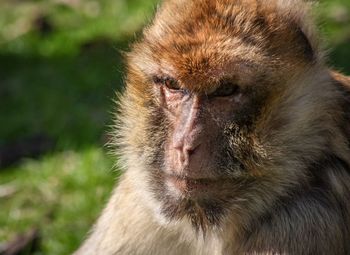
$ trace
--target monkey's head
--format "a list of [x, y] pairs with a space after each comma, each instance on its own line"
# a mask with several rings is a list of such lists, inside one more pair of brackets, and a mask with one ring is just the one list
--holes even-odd
[[320, 156], [327, 147], [334, 145], [331, 140], [334, 120], [337, 116], [334, 98], [336, 93], [327, 81], [328, 79], [319, 50], [306, 14], [309, 10], [309, 5], [301, 1], [267, 0], [170, 0], [164, 2], [150, 27], [145, 29], [143, 39], [134, 45], [128, 56], [128, 73], [126, 90], [122, 98], [117, 141], [123, 159], [145, 199], [157, 204], [158, 211], [169, 220], [190, 220], [195, 226], [203, 229], [221, 224], [228, 214], [244, 215], [254, 211], [262, 212], [279, 198], [280, 194], [287, 194], [300, 185], [309, 183], [310, 174], [307, 169], [307, 164]]

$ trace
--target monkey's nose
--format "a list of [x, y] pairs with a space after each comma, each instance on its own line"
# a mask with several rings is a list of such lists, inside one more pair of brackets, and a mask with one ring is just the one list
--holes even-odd
[[179, 144], [181, 145], [177, 144], [179, 145], [175, 145], [174, 148], [176, 152], [177, 156], [177, 161], [180, 165], [180, 166], [184, 167], [188, 165], [190, 161], [191, 156], [198, 150], [199, 146], [199, 144], [195, 146], [186, 146]]

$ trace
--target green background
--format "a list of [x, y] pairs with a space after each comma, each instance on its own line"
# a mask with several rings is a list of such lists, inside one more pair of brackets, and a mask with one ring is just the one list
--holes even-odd
[[[157, 0], [103, 0], [99, 1], [87, 0], [1, 0], [0, 5], [0, 150], [7, 152], [19, 144], [35, 145], [35, 137], [40, 137], [50, 144], [43, 154], [39, 153], [36, 158], [22, 158], [14, 164], [0, 168], [0, 248], [19, 234], [25, 232], [34, 227], [39, 228], [41, 239], [40, 246], [36, 254], [68, 254], [77, 248], [105, 203], [119, 172], [115, 166], [116, 158], [108, 153], [107, 142], [112, 123], [115, 93], [123, 88], [123, 52], [128, 50], [129, 45], [138, 35], [143, 25], [147, 23], [154, 12]], [[350, 0], [329, 0], [320, 2], [318, 9], [319, 24], [324, 38], [324, 44], [330, 57], [328, 64], [345, 73], [350, 74]]]

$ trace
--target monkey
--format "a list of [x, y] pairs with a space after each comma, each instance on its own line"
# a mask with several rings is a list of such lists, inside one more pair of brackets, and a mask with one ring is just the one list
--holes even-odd
[[126, 89], [120, 97], [112, 143], [116, 145], [119, 164], [123, 173], [108, 203], [87, 239], [75, 254], [80, 255], [166, 254], [171, 255], [251, 255], [256, 254], [321, 255], [345, 255], [350, 253], [350, 79], [329, 67], [324, 49], [313, 16], [314, 2], [301, 0], [163, 0], [151, 24], [145, 28], [141, 37], [126, 55]]

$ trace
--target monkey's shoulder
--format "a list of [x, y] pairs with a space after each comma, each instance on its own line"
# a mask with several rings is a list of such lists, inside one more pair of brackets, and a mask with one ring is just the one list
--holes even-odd
[[339, 84], [343, 86], [347, 91], [348, 92], [350, 93], [350, 76], [347, 76], [336, 71], [331, 71], [331, 75], [334, 80]]

